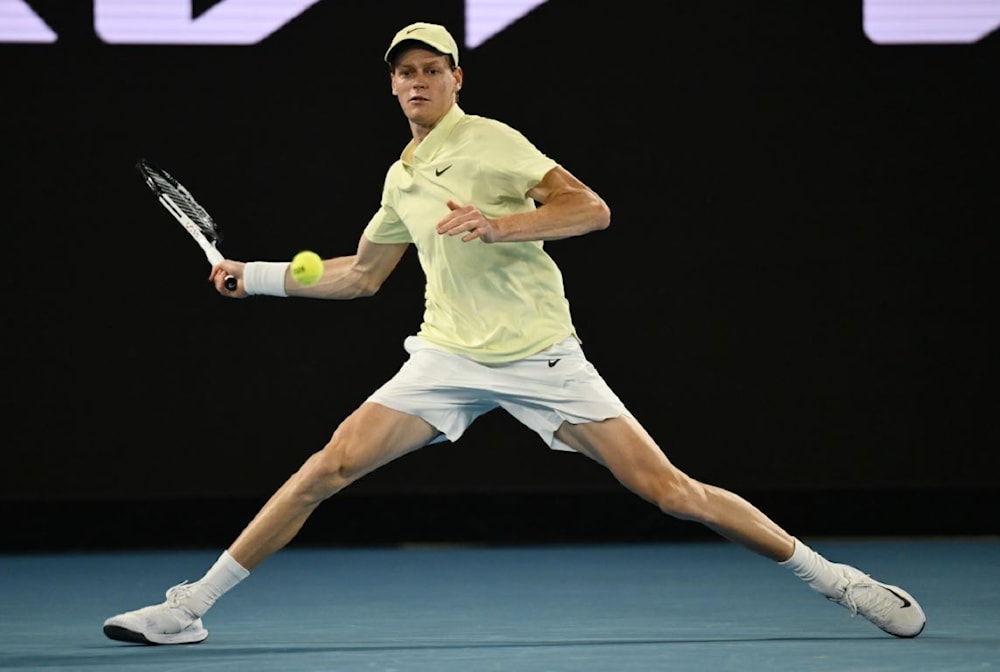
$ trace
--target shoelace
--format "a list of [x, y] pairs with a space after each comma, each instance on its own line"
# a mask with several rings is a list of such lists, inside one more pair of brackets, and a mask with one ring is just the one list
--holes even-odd
[[[876, 623], [887, 622], [891, 617], [893, 611], [896, 606], [890, 598], [884, 594], [881, 586], [865, 574], [860, 577], [848, 577], [842, 597], [838, 601], [850, 611], [852, 617], [858, 614], [859, 608], [858, 602], [859, 598], [863, 603], [865, 617]], [[856, 596], [857, 591], [870, 590], [869, 596]]]
[[172, 607], [178, 607], [182, 606], [182, 602], [188, 597], [194, 588], [194, 585], [185, 581], [168, 589], [166, 596], [167, 604]]
[[856, 616], [858, 612], [857, 604], [853, 596], [853, 589], [860, 584], [852, 579], [848, 579], [848, 581], [844, 588], [844, 591], [840, 598], [836, 600], [839, 603], [848, 609], [852, 617]]

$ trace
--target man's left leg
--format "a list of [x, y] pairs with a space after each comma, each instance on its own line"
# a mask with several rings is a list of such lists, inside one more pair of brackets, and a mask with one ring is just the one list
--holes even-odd
[[741, 497], [724, 489], [697, 481], [673, 465], [637, 420], [626, 414], [609, 420], [577, 424], [563, 423], [555, 437], [570, 447], [604, 465], [626, 487], [670, 516], [701, 523], [722, 536], [790, 569], [814, 590], [848, 609], [852, 615], [860, 613], [882, 630], [899, 637], [915, 637], [923, 630], [926, 620], [923, 610], [912, 596], [900, 588], [878, 582], [852, 566], [830, 562], [788, 533], [758, 509]]

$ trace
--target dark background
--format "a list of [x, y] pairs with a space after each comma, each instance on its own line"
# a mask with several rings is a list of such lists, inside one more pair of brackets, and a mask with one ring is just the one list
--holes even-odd
[[[971, 45], [875, 45], [862, 32], [862, 3], [584, 3], [550, 0], [481, 46], [463, 51], [463, 109], [509, 122], [605, 197], [613, 211], [609, 230], [545, 246], [563, 269], [571, 306], [589, 357], [676, 464], [697, 477], [744, 494], [798, 534], [995, 534], [1000, 485], [995, 387], [998, 80], [997, 34]], [[61, 38], [50, 45], [0, 44], [4, 254], [4, 459], [0, 467], [0, 505], [8, 548], [225, 544], [274, 489], [325, 441], [339, 421], [404, 362], [403, 339], [419, 327], [424, 283], [412, 250], [376, 298], [339, 304], [266, 298], [226, 301], [206, 281], [209, 268], [195, 245], [146, 190], [133, 166], [140, 155], [160, 162], [185, 183], [222, 224], [230, 258], [284, 260], [305, 247], [329, 256], [351, 252], [378, 202], [384, 172], [410, 137], [380, 58], [396, 30], [415, 19], [446, 23], [463, 45], [463, 2], [438, 2], [420, 13], [409, 3], [319, 3], [257, 46], [111, 46], [95, 37], [90, 4], [30, 0]], [[662, 516], [581, 456], [550, 451], [530, 432], [499, 411], [484, 417], [456, 444], [434, 445], [369, 475], [320, 509], [296, 543], [678, 538], [703, 532]]]

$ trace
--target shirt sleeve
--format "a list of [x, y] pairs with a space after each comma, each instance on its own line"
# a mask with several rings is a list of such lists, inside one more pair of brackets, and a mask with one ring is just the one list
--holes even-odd
[[502, 193], [508, 193], [520, 198], [525, 197], [528, 191], [537, 186], [548, 172], [559, 164], [542, 152], [519, 131], [501, 122], [495, 122], [490, 142], [498, 150], [485, 154], [491, 157], [497, 157], [503, 161], [503, 165], [494, 166], [496, 178], [502, 181]]
[[384, 244], [397, 243], [412, 243], [412, 237], [401, 220], [395, 214], [388, 206], [382, 205], [369, 221], [364, 230], [364, 234], [371, 242]]
[[391, 169], [385, 179], [380, 207], [369, 221], [364, 230], [364, 235], [373, 243], [391, 244], [396, 243], [412, 243], [413, 239], [409, 231], [392, 206], [390, 195], [391, 191], [389, 187], [392, 177]]

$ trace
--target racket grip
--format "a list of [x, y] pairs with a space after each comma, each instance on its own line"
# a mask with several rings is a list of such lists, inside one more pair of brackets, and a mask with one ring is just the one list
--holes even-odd
[[230, 291], [234, 291], [237, 287], [237, 279], [231, 275], [227, 275], [224, 282], [226, 289]]

